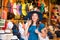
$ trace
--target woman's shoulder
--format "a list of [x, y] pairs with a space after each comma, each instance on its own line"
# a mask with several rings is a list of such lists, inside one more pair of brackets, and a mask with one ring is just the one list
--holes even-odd
[[45, 25], [46, 24], [41, 23], [40, 22], [39, 27], [43, 27], [44, 29]]
[[38, 29], [38, 31], [41, 31], [44, 27], [45, 29], [45, 24], [41, 23], [40, 22]]

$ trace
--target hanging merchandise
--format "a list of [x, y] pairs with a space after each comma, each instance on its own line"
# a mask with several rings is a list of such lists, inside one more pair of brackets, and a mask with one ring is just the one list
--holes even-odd
[[15, 16], [15, 19], [19, 19], [20, 18], [20, 14], [19, 9], [20, 4], [18, 4], [15, 2], [13, 6], [13, 12]]
[[43, 18], [48, 18], [47, 14], [43, 14]]
[[7, 6], [9, 12], [11, 12], [11, 5], [10, 1], [8, 1]]
[[2, 3], [2, 7], [1, 11], [2, 13], [1, 18], [6, 20], [7, 18], [7, 10], [8, 12], [7, 6], [8, 0], [3, 0]]
[[26, 6], [26, 4], [24, 2], [22, 5], [22, 15], [25, 16], [27, 15]]
[[46, 7], [44, 9], [46, 14], [48, 11], [48, 6], [44, 6]]
[[2, 9], [0, 9], [0, 20], [2, 17]]
[[8, 11], [12, 13], [13, 13], [13, 3], [12, 2], [8, 2], [7, 7], [8, 7]]
[[37, 5], [39, 8], [41, 5], [40, 0], [38, 0]]
[[40, 2], [38, 0], [38, 7], [40, 7]]
[[38, 8], [39, 8], [41, 13], [45, 12], [44, 11], [44, 4], [43, 0], [38, 0]]
[[[2, 5], [3, 8], [7, 7], [8, 1], [9, 0], [2, 0]], [[0, 0], [0, 1], [1, 1], [1, 0]]]
[[29, 4], [29, 11], [33, 11], [33, 5], [32, 4], [33, 3]]
[[6, 30], [7, 28], [7, 23], [9, 22], [5, 21], [4, 28], [3, 26], [2, 30]]
[[22, 5], [20, 3], [19, 10], [20, 15], [22, 15]]
[[20, 14], [19, 10], [20, 4], [20, 3], [17, 3], [16, 7], [17, 5], [16, 9], [17, 7], [17, 12], [19, 16]]
[[16, 16], [17, 14], [17, 6], [15, 2], [13, 5], [13, 12]]
[[44, 5], [45, 4], [41, 3], [40, 10], [41, 13], [45, 12], [44, 11]]
[[6, 8], [5, 8], [2, 13], [2, 19], [5, 19], [6, 21], [7, 17], [7, 13]]
[[13, 13], [13, 6], [14, 2], [12, 0], [8, 0], [7, 7], [8, 7], [8, 11], [12, 13]]

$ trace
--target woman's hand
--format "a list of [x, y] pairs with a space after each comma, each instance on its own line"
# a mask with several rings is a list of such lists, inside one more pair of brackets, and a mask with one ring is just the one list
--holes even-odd
[[40, 34], [40, 33], [36, 28], [35, 33]]
[[27, 26], [29, 27], [31, 25], [32, 21], [30, 20], [27, 21]]
[[25, 30], [25, 36], [27, 36], [28, 32], [28, 30], [32, 22], [31, 20], [28, 20], [27, 23]]

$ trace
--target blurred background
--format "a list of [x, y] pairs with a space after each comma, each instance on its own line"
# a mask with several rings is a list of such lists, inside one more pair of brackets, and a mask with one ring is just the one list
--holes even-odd
[[[29, 15], [30, 13], [29, 12], [31, 12], [31, 11], [38, 11], [38, 12], [41, 12], [42, 15], [40, 15], [42, 17], [40, 19], [41, 22], [44, 23], [46, 26], [47, 27], [48, 33], [47, 33], [50, 40], [60, 40], [60, 0], [0, 0], [0, 35], [1, 35], [1, 38], [0, 39], [2, 39], [5, 40], [4, 37], [6, 37], [6, 40], [9, 40], [9, 39], [7, 39], [7, 37], [11, 38], [11, 39], [14, 39], [14, 36], [16, 39], [19, 39], [19, 38], [21, 35], [20, 36], [19, 35], [17, 35], [17, 32], [18, 34], [21, 33], [21, 32], [18, 33], [19, 30], [23, 32], [22, 30], [23, 29], [24, 30], [25, 27], [25, 24], [26, 24], [27, 20], [29, 20], [29, 18], [30, 16]], [[22, 29], [21, 30], [19, 29], [19, 26], [22, 26]], [[13, 32], [14, 29], [16, 30], [16, 34], [14, 35], [15, 32]], [[15, 26], [15, 28], [12, 27]], [[15, 23], [13, 24], [13, 23]], [[6, 37], [6, 36], [8, 36]], [[19, 24], [19, 25], [18, 25]], [[4, 36], [3, 36], [4, 35]], [[9, 37], [10, 36], [10, 37]], [[12, 38], [13, 37], [13, 38]]]

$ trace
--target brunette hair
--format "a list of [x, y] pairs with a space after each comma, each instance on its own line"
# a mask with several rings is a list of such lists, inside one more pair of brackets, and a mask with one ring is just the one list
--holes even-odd
[[30, 26], [32, 26], [33, 22], [32, 18], [33, 14], [37, 14], [38, 15], [38, 19], [36, 23], [36, 25], [38, 28], [40, 23], [38, 22], [40, 22], [39, 17], [40, 16], [36, 13], [32, 13], [31, 18], [30, 16], [30, 20], [32, 20], [32, 22]]

